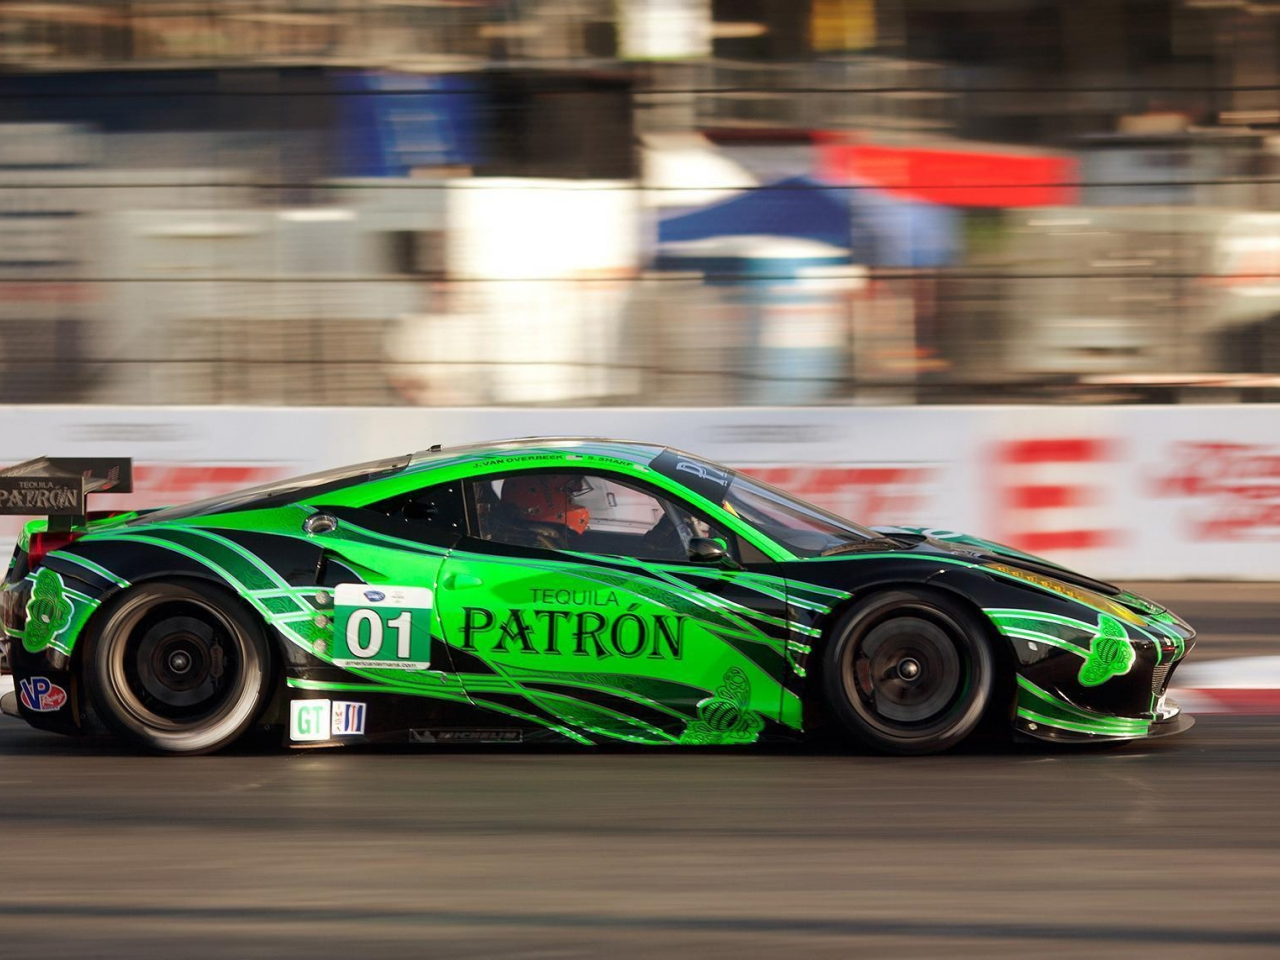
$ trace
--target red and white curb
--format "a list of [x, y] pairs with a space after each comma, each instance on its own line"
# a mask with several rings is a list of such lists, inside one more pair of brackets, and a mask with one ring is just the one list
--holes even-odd
[[1280, 715], [1280, 656], [1267, 656], [1186, 664], [1178, 669], [1169, 695], [1189, 714]]

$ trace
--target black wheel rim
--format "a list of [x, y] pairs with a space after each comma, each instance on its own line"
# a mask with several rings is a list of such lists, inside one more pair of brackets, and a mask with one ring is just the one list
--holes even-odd
[[120, 627], [126, 638], [115, 646], [110, 657], [110, 679], [121, 704], [136, 719], [152, 729], [176, 731], [204, 724], [227, 712], [239, 697], [243, 683], [243, 652], [238, 632], [218, 609], [195, 601], [157, 600], [131, 609]]
[[855, 709], [876, 726], [897, 733], [927, 735], [953, 715], [967, 688], [969, 666], [957, 632], [935, 619], [912, 615], [900, 615], [885, 619], [870, 627], [852, 646], [845, 665], [845, 684]]
[[176, 719], [206, 712], [226, 693], [225, 679], [229, 665], [234, 672], [234, 652], [228, 653], [228, 642], [211, 623], [195, 616], [168, 617], [151, 625], [136, 642], [136, 649], [132, 651], [132, 681], [136, 681], [135, 694], [149, 703], [154, 712]]

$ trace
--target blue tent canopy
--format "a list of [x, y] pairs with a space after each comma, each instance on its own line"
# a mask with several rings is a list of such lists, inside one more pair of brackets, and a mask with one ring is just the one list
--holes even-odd
[[874, 266], [923, 267], [941, 266], [955, 259], [960, 214], [951, 207], [901, 199], [872, 187], [832, 187], [809, 177], [797, 176], [747, 191], [717, 204], [660, 221], [659, 244], [709, 239], [715, 237], [754, 235], [802, 238], [850, 251], [850, 261]]
[[749, 235], [787, 236], [813, 240], [849, 250], [851, 229], [849, 204], [839, 193], [805, 177], [794, 177], [748, 191], [710, 206], [664, 220], [659, 225], [660, 243], [700, 240], [718, 236]]

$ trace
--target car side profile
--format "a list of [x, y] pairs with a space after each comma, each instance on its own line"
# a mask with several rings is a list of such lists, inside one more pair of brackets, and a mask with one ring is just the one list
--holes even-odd
[[538, 741], [713, 746], [798, 737], [825, 725], [876, 751], [918, 755], [953, 748], [990, 717], [1024, 739], [1083, 742], [1133, 740], [1179, 732], [1192, 724], [1165, 692], [1171, 674], [1192, 644], [1194, 631], [1175, 615], [1140, 596], [1000, 545], [949, 531], [861, 526], [732, 469], [661, 445], [589, 438], [531, 438], [431, 450], [301, 477], [182, 506], [139, 512], [90, 514], [85, 497], [127, 488], [128, 461], [35, 460], [0, 473], [0, 511], [47, 514], [26, 524], [0, 595], [0, 606], [16, 687], [1, 705], [35, 727], [73, 735], [109, 730], [146, 749], [178, 755], [216, 751], [254, 728], [274, 729], [290, 747], [327, 747], [376, 742], [457, 743]]

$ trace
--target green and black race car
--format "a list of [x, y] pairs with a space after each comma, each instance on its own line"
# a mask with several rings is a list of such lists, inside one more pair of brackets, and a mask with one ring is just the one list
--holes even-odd
[[26, 525], [0, 596], [15, 687], [2, 706], [37, 727], [71, 734], [109, 730], [157, 752], [198, 753], [224, 748], [252, 727], [276, 729], [289, 745], [313, 747], [375, 742], [517, 742], [551, 738], [580, 744], [723, 745], [799, 736], [826, 723], [874, 749], [900, 753], [938, 752], [961, 742], [988, 716], [1022, 736], [1055, 741], [1131, 740], [1178, 732], [1192, 724], [1164, 692], [1195, 634], [1182, 620], [1148, 600], [997, 544], [941, 530], [861, 527], [724, 466], [659, 445], [581, 438], [536, 438], [440, 449], [320, 473], [183, 506], [113, 515], [84, 512], [87, 493], [129, 489], [130, 461], [37, 460], [0, 472], [0, 512], [49, 514]]

